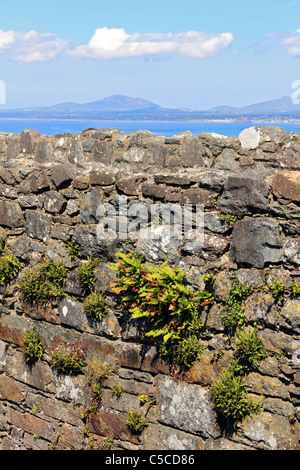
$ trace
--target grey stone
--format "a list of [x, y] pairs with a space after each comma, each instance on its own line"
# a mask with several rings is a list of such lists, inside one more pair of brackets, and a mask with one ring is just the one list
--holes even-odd
[[97, 140], [103, 140], [111, 138], [114, 135], [112, 134], [117, 134], [121, 133], [121, 130], [116, 128], [98, 128], [100, 129], [95, 129], [92, 134], [92, 137]]
[[42, 241], [46, 242], [50, 236], [51, 226], [51, 220], [49, 216], [45, 214], [35, 211], [27, 210], [25, 212], [26, 224], [25, 229], [26, 227], [26, 233], [32, 238], [36, 238]]
[[18, 193], [28, 194], [33, 193], [37, 193], [42, 192], [49, 189], [51, 183], [49, 178], [45, 171], [41, 170], [35, 172], [31, 174], [22, 182], [21, 183], [18, 188]]
[[84, 311], [83, 303], [68, 298], [64, 298], [58, 303], [59, 319], [61, 324], [69, 326], [79, 330], [83, 330], [83, 326], [87, 320]]
[[278, 263], [282, 258], [282, 252], [280, 239], [279, 224], [275, 219], [270, 219], [261, 217], [263, 218], [247, 218], [236, 222], [233, 231], [233, 236], [230, 251], [231, 259], [242, 267], [251, 267], [262, 268], [269, 263]]
[[18, 158], [20, 154], [20, 143], [19, 136], [13, 136], [9, 139], [7, 147], [7, 160], [14, 160]]
[[115, 182], [116, 178], [116, 173], [115, 171], [102, 168], [103, 169], [95, 170], [91, 170], [89, 174], [90, 181], [91, 185], [107, 186], [111, 185]]
[[167, 426], [163, 426], [158, 424], [154, 424], [150, 423], [148, 427], [145, 430], [143, 435], [145, 443], [144, 446], [144, 450], [153, 451], [159, 451], [163, 450], [168, 451], [185, 451], [183, 450], [195, 451], [195, 449], [200, 450], [202, 442], [200, 438], [196, 436]]
[[150, 140], [148, 144], [147, 155], [147, 162], [151, 164], [156, 164], [165, 167], [166, 165], [166, 155], [167, 151], [162, 139], [158, 138], [155, 138]]
[[120, 248], [120, 244], [116, 237], [101, 239], [98, 235], [97, 224], [90, 224], [86, 226], [76, 226], [74, 230], [74, 234], [73, 239], [75, 243], [79, 245], [79, 251], [83, 257], [94, 257], [104, 261], [111, 261], [115, 260], [115, 254]]
[[214, 164], [214, 168], [227, 171], [236, 172], [240, 170], [240, 167], [239, 162], [237, 158], [238, 156], [234, 150], [225, 148], [221, 153], [216, 159], [215, 163]]
[[131, 148], [123, 152], [122, 156], [122, 160], [126, 162], [133, 163], [140, 163], [144, 161], [145, 152], [143, 149], [137, 148]]
[[266, 450], [297, 450], [297, 440], [298, 442], [297, 433], [293, 431], [293, 427], [290, 424], [289, 419], [283, 416], [265, 412], [261, 414], [254, 416], [250, 419], [245, 419], [239, 427], [238, 433], [242, 442], [247, 443], [251, 442], [252, 445], [259, 446], [259, 449]]
[[19, 203], [4, 200], [0, 200], [0, 225], [10, 228], [14, 228], [23, 227], [25, 224], [25, 220]]
[[164, 261], [175, 262], [178, 257], [177, 251], [180, 245], [180, 239], [179, 234], [175, 231], [173, 231], [171, 226], [161, 225], [151, 229], [146, 228], [140, 231], [137, 243], [137, 251], [144, 254], [148, 260], [153, 261], [163, 260]]
[[39, 141], [36, 147], [36, 149], [35, 160], [40, 163], [48, 163], [52, 161], [52, 152], [51, 145], [46, 140], [42, 140], [40, 141]]
[[223, 213], [229, 212], [238, 215], [250, 214], [254, 212], [259, 212], [266, 211], [268, 204], [268, 190], [263, 172], [254, 171], [256, 172], [249, 172], [241, 173], [238, 175], [229, 175], [226, 181], [223, 194], [219, 201], [219, 207]]
[[112, 165], [113, 157], [113, 144], [111, 141], [107, 141], [101, 142], [103, 141], [97, 141], [94, 146], [92, 156], [93, 161], [103, 163], [101, 164], [108, 165]]
[[60, 189], [68, 187], [76, 176], [76, 173], [70, 165], [57, 165], [59, 166], [55, 166], [51, 174], [51, 179], [55, 185], [56, 189]]
[[205, 140], [209, 145], [214, 146], [221, 148], [229, 147], [228, 146], [228, 137], [220, 134], [214, 133], [201, 133], [199, 136], [199, 138]]
[[160, 423], [185, 431], [205, 437], [217, 437], [219, 433], [217, 424], [216, 413], [208, 390], [200, 386], [186, 383], [180, 381], [176, 381], [172, 378], [167, 376], [159, 376], [157, 381], [158, 403], [160, 414]]
[[205, 212], [204, 215], [204, 227], [212, 232], [217, 233], [225, 233], [229, 228], [228, 224], [223, 220], [220, 220], [219, 213], [209, 212]]
[[280, 316], [279, 321], [280, 325], [286, 328], [291, 329], [299, 334], [300, 332], [300, 304], [298, 300], [296, 299], [289, 299], [280, 310]]
[[68, 159], [69, 162], [75, 164], [80, 163], [83, 159], [83, 152], [80, 134], [73, 134], [71, 140], [69, 152]]
[[299, 238], [295, 238], [297, 239], [286, 239], [284, 243], [283, 250], [283, 258], [284, 262], [288, 262], [300, 265], [300, 242]]
[[270, 126], [259, 126], [255, 127], [251, 127], [242, 131], [239, 135], [239, 139], [243, 150], [253, 150], [260, 146], [260, 144], [271, 142], [273, 142], [276, 144], [282, 144], [287, 142], [288, 136], [284, 129], [282, 128]]
[[34, 153], [35, 147], [40, 137], [40, 134], [38, 130], [32, 129], [26, 129], [28, 130], [23, 130], [20, 135], [20, 147], [21, 153], [30, 154]]
[[65, 200], [61, 194], [54, 191], [50, 191], [44, 194], [44, 207], [46, 211], [54, 214], [58, 214], [63, 213], [67, 205], [67, 201]]
[[85, 197], [81, 202], [80, 207], [80, 213], [81, 219], [83, 223], [93, 223], [98, 222], [99, 215], [98, 210], [103, 200], [103, 195], [102, 191], [98, 188], [93, 188]]
[[200, 168], [205, 166], [203, 157], [202, 156], [202, 144], [201, 140], [195, 137], [185, 136], [182, 141], [182, 157], [181, 155], [183, 167], [188, 168]]

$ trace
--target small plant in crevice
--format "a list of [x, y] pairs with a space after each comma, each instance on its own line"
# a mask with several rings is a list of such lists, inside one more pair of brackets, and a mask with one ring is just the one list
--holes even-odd
[[68, 269], [59, 261], [54, 262], [49, 258], [45, 258], [42, 262], [26, 271], [23, 275], [19, 285], [19, 289], [22, 296], [23, 300], [30, 302], [31, 304], [48, 303], [52, 301], [57, 302], [65, 295], [64, 291], [64, 287], [68, 271]]
[[27, 331], [24, 335], [21, 344], [22, 352], [25, 359], [28, 364], [32, 364], [39, 361], [43, 358], [44, 353], [44, 349], [36, 331]]
[[40, 409], [36, 406], [33, 406], [32, 411], [33, 415], [35, 416], [40, 413]]
[[87, 381], [91, 388], [91, 397], [92, 397], [90, 405], [85, 408], [83, 416], [84, 418], [88, 417], [91, 413], [95, 413], [99, 407], [101, 403], [102, 397], [102, 392], [104, 383], [107, 378], [114, 373], [114, 369], [112, 369], [109, 365], [104, 363], [97, 357], [87, 359], [86, 368], [86, 373]]
[[105, 295], [102, 291], [92, 291], [85, 299], [83, 304], [85, 313], [88, 316], [92, 319], [96, 321], [101, 321], [106, 312]]
[[0, 284], [1, 286], [9, 284], [18, 274], [21, 269], [23, 268], [24, 264], [17, 259], [14, 255], [10, 254], [4, 254], [2, 253], [0, 257]]
[[8, 237], [9, 236], [5, 235], [1, 237], [0, 238], [0, 256], [2, 256], [4, 254], [5, 250], [6, 242]]
[[66, 248], [70, 255], [71, 259], [71, 260], [75, 260], [81, 257], [81, 253], [79, 249], [79, 245], [78, 245], [73, 241], [75, 240], [69, 239], [71, 240], [66, 240], [63, 244], [64, 247]]
[[85, 296], [89, 294], [93, 291], [95, 280], [94, 272], [96, 267], [98, 266], [100, 261], [97, 259], [93, 259], [90, 257], [88, 257], [87, 261], [82, 263], [81, 264], [78, 269], [78, 279], [81, 287]]
[[256, 328], [244, 328], [238, 334], [236, 342], [236, 347], [233, 360], [223, 371], [219, 379], [214, 381], [211, 388], [213, 402], [219, 414], [225, 418], [236, 422], [246, 417], [260, 412], [262, 408], [264, 397], [259, 401], [255, 401], [249, 398], [242, 382], [244, 376], [260, 363], [260, 361], [266, 357], [266, 351], [258, 336]]
[[290, 285], [290, 289], [292, 296], [296, 297], [296, 296], [300, 295], [300, 285], [295, 281], [293, 281], [295, 282]]
[[259, 364], [260, 361], [266, 357], [266, 353], [265, 349], [260, 340], [258, 336], [256, 328], [248, 329], [250, 328], [241, 330], [238, 334], [238, 337], [236, 343], [235, 355], [235, 360], [232, 367], [236, 375], [244, 375], [252, 369]]
[[271, 282], [266, 286], [266, 290], [271, 292], [273, 297], [276, 301], [283, 301], [284, 299], [285, 292], [285, 288], [284, 284], [280, 281], [275, 281], [277, 282]]
[[144, 256], [137, 253], [122, 254], [118, 253], [121, 260], [109, 266], [118, 274], [118, 281], [110, 285], [114, 293], [121, 295], [123, 304], [128, 310], [133, 319], [141, 318], [145, 319], [145, 336], [153, 339], [160, 355], [170, 360], [174, 360], [184, 367], [191, 367], [203, 351], [198, 342], [198, 338], [204, 327], [201, 315], [203, 307], [210, 304], [214, 299], [211, 289], [214, 280], [209, 274], [204, 280], [206, 289], [195, 293], [189, 288], [185, 279], [185, 272], [177, 268], [173, 269], [165, 263], [160, 266], [145, 266], [144, 261]]
[[124, 392], [124, 391], [120, 383], [117, 384], [119, 385], [114, 385], [110, 387], [112, 391], [113, 394], [119, 398], [119, 397], [123, 396]]
[[151, 399], [148, 395], [144, 394], [140, 395], [139, 394], [138, 398], [142, 405], [143, 404], [144, 404], [150, 401], [151, 401]]
[[237, 421], [249, 416], [250, 417], [259, 412], [262, 407], [262, 399], [259, 403], [249, 399], [242, 383], [242, 378], [240, 375], [236, 375], [232, 367], [229, 367], [224, 370], [220, 378], [213, 383], [211, 389], [213, 401], [217, 411], [225, 418]]
[[229, 296], [225, 306], [223, 307], [221, 315], [222, 317], [222, 322], [225, 327], [232, 329], [244, 326], [247, 322], [244, 313], [243, 305], [243, 301], [251, 295], [253, 291], [253, 287], [249, 284], [243, 284], [236, 278], [236, 274], [232, 273], [230, 277], [232, 284], [229, 290]]
[[147, 419], [143, 418], [141, 413], [137, 411], [133, 410], [128, 410], [128, 416], [126, 421], [125, 422], [128, 428], [133, 432], [137, 434], [140, 434], [148, 425], [149, 424]]
[[65, 374], [72, 375], [81, 373], [85, 364], [85, 358], [86, 348], [80, 345], [76, 344], [66, 343], [59, 346], [52, 351], [50, 358], [51, 366], [59, 372]]

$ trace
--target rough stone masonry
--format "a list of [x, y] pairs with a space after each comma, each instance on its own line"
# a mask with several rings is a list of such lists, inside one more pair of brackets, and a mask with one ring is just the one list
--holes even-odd
[[[36, 130], [25, 130], [19, 135], [0, 133], [0, 237], [6, 237], [5, 251], [15, 256], [24, 266], [17, 279], [7, 286], [1, 286], [0, 327], [0, 446], [2, 450], [83, 449], [110, 439], [112, 449], [149, 450], [299, 450], [300, 360], [300, 312], [299, 295], [275, 298], [267, 288], [279, 281], [287, 290], [291, 284], [300, 283], [300, 136], [277, 127], [257, 127], [244, 130], [237, 138], [205, 133], [198, 136], [185, 132], [169, 137], [154, 135], [147, 131], [124, 133], [117, 129], [88, 129], [79, 134], [43, 136]], [[109, 287], [115, 275], [106, 265], [116, 259], [116, 252], [132, 250], [143, 252], [149, 265], [160, 265], [163, 261], [184, 270], [190, 287], [196, 291], [202, 288], [202, 274], [211, 273], [215, 276], [214, 292], [216, 303], [206, 311], [205, 332], [199, 340], [204, 348], [202, 355], [190, 369], [180, 376], [175, 375], [171, 365], [158, 356], [153, 344], [142, 337], [140, 323], [130, 319]], [[235, 273], [239, 282], [256, 288], [243, 306], [248, 325], [256, 327], [267, 356], [242, 380], [250, 397], [257, 401], [264, 395], [262, 412], [240, 421], [234, 429], [224, 429], [212, 401], [211, 388], [233, 356], [235, 342], [222, 323], [222, 309], [226, 303], [231, 283], [230, 273]], [[155, 205], [204, 207], [204, 239], [200, 250], [188, 236], [173, 237], [158, 223], [154, 237], [130, 239], [121, 236], [98, 240], [99, 205], [108, 204], [114, 209], [121, 228], [120, 200], [129, 212], [142, 203], [148, 214]], [[91, 390], [84, 374], [72, 376], [57, 373], [49, 364], [49, 354], [57, 345], [67, 343], [84, 343], [90, 355], [95, 355], [115, 371], [104, 383], [100, 407], [87, 418], [84, 412], [91, 404]], [[57, 303], [40, 306], [22, 302], [17, 285], [23, 271], [45, 257], [62, 261], [69, 270], [65, 290], [67, 295]], [[79, 263], [89, 257], [101, 260], [95, 272], [97, 288], [106, 292], [107, 312], [100, 323], [90, 322], [83, 308], [84, 297], [77, 276]], [[29, 367], [24, 360], [21, 344], [25, 332], [35, 329], [46, 351], [45, 358]], [[147, 415], [148, 425], [139, 435], [125, 425], [129, 408]], [[71, 240], [81, 252], [81, 261], [71, 255], [67, 244]], [[112, 391], [114, 385], [121, 386], [123, 393], [118, 398]], [[142, 406], [139, 395], [148, 395], [152, 400]]]

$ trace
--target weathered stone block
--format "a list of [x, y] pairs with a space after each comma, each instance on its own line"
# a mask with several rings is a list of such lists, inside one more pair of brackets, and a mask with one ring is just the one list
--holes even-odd
[[122, 153], [122, 161], [128, 162], [131, 163], [141, 163], [144, 161], [145, 151], [144, 149], [136, 148], [130, 148]]
[[165, 165], [166, 167], [166, 158], [167, 150], [162, 140], [158, 138], [151, 140], [148, 145], [147, 154], [147, 162], [153, 164], [159, 165], [164, 167]]
[[237, 175], [232, 175], [228, 177], [225, 183], [223, 195], [220, 199], [219, 204], [220, 209], [225, 213], [227, 212], [236, 214], [237, 215], [241, 215], [250, 214], [254, 212], [259, 212], [266, 211], [268, 204], [268, 189], [262, 172], [255, 172], [243, 173]]
[[75, 243], [79, 245], [79, 249], [82, 256], [87, 257], [89, 256], [98, 258], [104, 261], [111, 261], [115, 259], [115, 254], [120, 248], [120, 244], [116, 238], [111, 238], [99, 239], [97, 232], [97, 225], [93, 224], [89, 224], [88, 226], [82, 226], [78, 225], [74, 230], [74, 235], [73, 239]]
[[61, 194], [54, 191], [50, 191], [44, 194], [44, 207], [46, 211], [54, 214], [58, 214], [63, 213], [67, 205], [67, 201], [65, 200]]
[[177, 381], [167, 376], [159, 376], [157, 382], [158, 404], [160, 412], [160, 422], [167, 425], [204, 437], [217, 437], [219, 434], [216, 413], [208, 390], [200, 386]]
[[55, 166], [51, 174], [51, 179], [58, 190], [64, 188], [68, 187], [76, 176], [76, 173], [70, 165], [58, 165], [60, 166]]
[[142, 192], [144, 196], [148, 197], [152, 197], [156, 199], [164, 199], [166, 195], [167, 191], [166, 185], [162, 185], [150, 183], [143, 183], [142, 188]]
[[291, 299], [286, 302], [280, 311], [280, 313], [279, 324], [288, 329], [290, 329], [298, 333], [299, 335], [300, 331], [300, 304], [298, 300], [296, 299]]
[[27, 177], [24, 181], [22, 181], [18, 188], [18, 193], [26, 194], [31, 193], [37, 193], [45, 191], [49, 189], [50, 187], [51, 182], [46, 172], [42, 170], [35, 172]]
[[182, 141], [182, 154], [181, 156], [183, 167], [188, 168], [199, 168], [205, 166], [203, 157], [202, 156], [202, 144], [201, 140], [195, 137], [185, 136]]
[[36, 147], [36, 149], [35, 160], [40, 163], [48, 163], [52, 161], [52, 149], [50, 144], [46, 140], [42, 140], [40, 141], [39, 141]]
[[144, 432], [144, 450], [152, 451], [167, 450], [179, 451], [182, 450], [188, 450], [192, 451], [199, 450], [203, 450], [204, 444], [201, 438], [191, 434], [175, 429], [171, 427], [165, 426], [158, 424], [153, 424], [151, 422]]
[[111, 170], [103, 169], [99, 170], [94, 170], [90, 171], [89, 176], [90, 181], [91, 185], [108, 186], [112, 185], [115, 181], [115, 171]]
[[97, 141], [94, 146], [94, 147], [92, 155], [92, 159], [97, 162], [103, 163], [105, 165], [112, 165], [113, 155], [113, 144], [111, 141], [105, 142]]
[[239, 427], [239, 441], [249, 444], [249, 441], [253, 445], [265, 450], [296, 450], [298, 445], [298, 432], [295, 432], [292, 426], [291, 426], [288, 418], [282, 416], [264, 412], [262, 414], [254, 416], [250, 419], [246, 419]]
[[144, 229], [140, 230], [139, 236], [137, 244], [137, 251], [144, 254], [149, 261], [155, 261], [162, 260], [171, 262], [175, 262], [178, 256], [177, 250], [178, 250], [180, 243], [180, 239], [178, 233], [174, 232], [170, 226], [163, 225], [159, 225], [153, 229]]
[[293, 263], [297, 265], [300, 265], [300, 241], [299, 237], [294, 239], [286, 239], [284, 243], [283, 252], [283, 260], [286, 262]]
[[222, 170], [227, 171], [236, 172], [241, 169], [240, 168], [238, 157], [237, 153], [232, 149], [227, 149], [226, 147], [216, 159], [214, 166], [217, 170]]
[[37, 143], [40, 137], [40, 134], [38, 130], [32, 129], [26, 129], [28, 130], [23, 130], [20, 135], [20, 144], [21, 152], [27, 154], [33, 154]]
[[47, 241], [50, 235], [51, 227], [51, 219], [48, 215], [38, 212], [27, 210], [25, 212], [26, 224], [25, 229], [26, 227], [26, 233], [32, 238], [36, 238], [42, 241]]
[[261, 218], [247, 218], [236, 222], [233, 232], [233, 236], [230, 251], [231, 259], [240, 266], [262, 268], [269, 263], [278, 263], [282, 258], [282, 252], [280, 239], [279, 224], [275, 219]]
[[181, 204], [202, 205], [209, 207], [212, 205], [212, 196], [211, 192], [205, 189], [199, 188], [191, 188], [183, 191], [182, 194], [181, 200]]
[[83, 330], [84, 325], [87, 321], [86, 316], [84, 312], [83, 303], [68, 298], [64, 298], [58, 303], [59, 318], [62, 325], [67, 325], [76, 329]]
[[25, 224], [25, 220], [19, 203], [4, 200], [0, 200], [0, 225], [10, 228], [14, 228], [23, 227]]
[[69, 152], [68, 157], [68, 161], [71, 163], [75, 164], [80, 163], [83, 159], [83, 152], [81, 138], [80, 134], [73, 134], [71, 140]]
[[6, 152], [7, 152], [7, 160], [14, 160], [18, 158], [20, 154], [20, 143], [19, 136], [11, 136], [9, 139]]
[[282, 197], [283, 198], [291, 201], [300, 202], [300, 171], [291, 171], [283, 170], [285, 171], [280, 171], [274, 176], [272, 184], [273, 193], [278, 197]]
[[100, 215], [99, 208], [103, 200], [103, 195], [102, 191], [98, 188], [93, 188], [90, 193], [87, 194], [85, 198], [81, 201], [80, 208], [80, 213], [81, 219], [83, 223], [94, 223], [98, 222], [99, 216]]

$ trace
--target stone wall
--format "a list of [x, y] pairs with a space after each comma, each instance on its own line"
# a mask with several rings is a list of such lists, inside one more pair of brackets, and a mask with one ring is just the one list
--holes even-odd
[[[11, 284], [1, 286], [0, 327], [0, 443], [3, 450], [32, 449], [81, 449], [99, 445], [107, 438], [113, 439], [112, 449], [145, 450], [247, 450], [256, 449], [297, 450], [299, 445], [300, 323], [299, 294], [291, 292], [290, 286], [300, 284], [300, 136], [275, 127], [249, 128], [236, 137], [228, 138], [214, 134], [202, 134], [198, 137], [186, 132], [171, 137], [157, 136], [141, 130], [126, 135], [117, 129], [90, 129], [75, 135], [41, 136], [33, 129], [17, 135], [1, 133], [0, 138], [0, 237], [6, 237], [5, 252], [14, 256], [25, 265]], [[202, 276], [208, 272], [214, 274], [214, 303], [203, 311], [205, 329], [199, 338], [204, 352], [190, 369], [178, 372], [175, 366], [160, 358], [153, 343], [142, 336], [140, 322], [131, 319], [110, 286], [116, 275], [106, 265], [116, 259], [116, 252], [143, 252], [149, 265], [159, 265], [164, 261], [185, 271], [188, 285], [194, 292], [203, 288]], [[257, 400], [264, 396], [263, 411], [240, 421], [233, 427], [221, 419], [212, 400], [211, 387], [234, 356], [237, 332], [228, 331], [222, 320], [232, 282], [232, 273], [241, 284], [253, 286], [252, 294], [242, 303], [248, 327], [256, 328], [267, 355], [242, 379], [250, 398]], [[160, 223], [153, 228], [152, 237], [130, 237], [122, 232], [120, 204], [129, 212], [139, 201], [150, 215], [152, 207], [164, 210], [172, 205], [204, 208], [204, 236], [200, 249], [193, 237], [193, 229], [176, 239]], [[50, 364], [50, 354], [58, 344], [85, 344], [89, 357], [96, 356], [115, 371], [103, 384], [101, 406], [87, 416], [85, 412], [91, 406], [91, 389], [85, 373], [66, 375], [58, 373]], [[44, 257], [62, 261], [68, 270], [64, 299], [44, 305], [32, 305], [22, 299], [19, 289], [20, 279], [29, 267], [37, 265]], [[105, 291], [107, 311], [101, 322], [91, 322], [83, 308], [84, 296], [77, 277], [78, 267], [90, 257], [101, 260], [95, 271], [97, 289]], [[24, 359], [21, 347], [24, 333], [35, 329], [45, 349], [44, 359], [29, 366]], [[118, 236], [99, 239], [99, 207], [106, 203], [114, 208], [119, 226]], [[140, 411], [148, 420], [148, 427], [140, 434], [133, 433], [126, 424], [128, 409]], [[271, 288], [279, 281], [283, 287], [283, 296], [278, 298]], [[70, 242], [79, 247], [80, 257], [71, 256]], [[120, 384], [124, 393], [118, 398], [110, 388]], [[148, 395], [152, 400], [142, 406], [139, 395]]]

